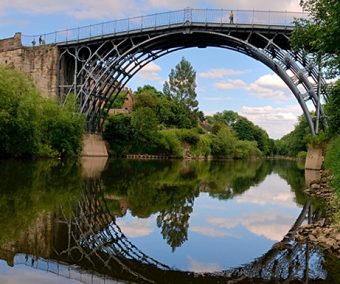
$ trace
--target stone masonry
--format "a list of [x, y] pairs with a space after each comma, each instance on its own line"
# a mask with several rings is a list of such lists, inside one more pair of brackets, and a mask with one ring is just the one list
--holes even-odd
[[14, 37], [0, 40], [0, 64], [10, 66], [30, 76], [42, 93], [44, 97], [56, 97], [58, 90], [57, 83], [58, 85], [58, 73], [59, 51], [57, 46], [49, 45], [43, 45], [32, 47], [26, 47], [22, 46], [21, 37], [21, 33], [16, 33]]

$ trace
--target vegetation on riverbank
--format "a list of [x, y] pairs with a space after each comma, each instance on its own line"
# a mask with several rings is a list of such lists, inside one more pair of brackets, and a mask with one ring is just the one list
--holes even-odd
[[336, 193], [331, 203], [334, 209], [334, 215], [333, 217], [335, 222], [338, 226], [340, 229], [340, 136], [339, 136], [331, 142], [327, 151], [325, 158], [325, 166], [330, 172], [332, 177], [331, 178], [331, 184]]
[[195, 90], [196, 85], [195, 80], [196, 75], [190, 63], [183, 58], [179, 64], [170, 72], [169, 81], [165, 83], [163, 93], [150, 86], [145, 86], [138, 89], [134, 96], [133, 112], [129, 114], [121, 114], [109, 117], [106, 123], [103, 135], [110, 145], [111, 153], [115, 155], [128, 154], [141, 154], [162, 155], [180, 158], [205, 158], [209, 157], [220, 158], [234, 158], [238, 159], [251, 158], [274, 154], [274, 142], [265, 131], [245, 118], [232, 111], [225, 111], [206, 118], [198, 108]]
[[75, 108], [76, 107], [75, 100], [69, 100], [65, 108], [52, 99], [44, 99], [29, 77], [9, 67], [0, 66], [0, 158], [6, 158], [10, 157], [21, 158], [52, 157], [64, 157], [75, 156], [79, 154], [81, 150], [84, 127], [84, 119]]
[[334, 197], [331, 202], [334, 208], [333, 212], [334, 224], [340, 227], [340, 130], [340, 82], [339, 78], [340, 72], [340, 53], [339, 49], [340, 33], [340, 24], [339, 20], [340, 14], [340, 8], [339, 1], [317, 0], [301, 0], [300, 3], [304, 10], [310, 14], [310, 17], [297, 20], [293, 34], [291, 38], [293, 47], [301, 50], [314, 56], [313, 60], [315, 65], [319, 67], [325, 77], [333, 79], [333, 83], [330, 83], [327, 90], [327, 94], [324, 98], [325, 101], [324, 108], [326, 115], [328, 127], [316, 138], [319, 142], [322, 141], [324, 145], [329, 144], [326, 148], [325, 167], [332, 174], [331, 184], [335, 192]]

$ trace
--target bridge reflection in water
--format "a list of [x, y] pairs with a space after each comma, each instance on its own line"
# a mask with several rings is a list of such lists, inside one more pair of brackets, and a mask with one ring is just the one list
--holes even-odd
[[61, 208], [57, 212], [43, 217], [35, 232], [36, 236], [51, 231], [46, 238], [45, 247], [45, 252], [21, 247], [16, 243], [18, 254], [9, 253], [4, 257], [6, 250], [0, 247], [1, 258], [6, 259], [10, 265], [22, 264], [86, 283], [115, 283], [119, 282], [150, 283], [261, 283], [265, 280], [285, 280], [285, 284], [295, 280], [324, 279], [328, 277], [324, 261], [323, 252], [307, 243], [297, 243], [292, 240], [297, 229], [304, 221], [315, 222], [320, 215], [318, 210], [314, 210], [309, 201], [305, 203], [298, 218], [282, 241], [277, 243], [266, 253], [252, 262], [243, 266], [213, 273], [200, 273], [178, 270], [160, 262], [144, 253], [127, 238], [116, 223], [116, 219], [107, 207], [101, 180], [98, 175], [99, 171], [94, 170], [87, 173], [83, 181], [83, 195], [71, 211]]

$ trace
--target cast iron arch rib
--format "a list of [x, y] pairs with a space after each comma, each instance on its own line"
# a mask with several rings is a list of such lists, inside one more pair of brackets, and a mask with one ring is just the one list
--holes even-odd
[[[81, 110], [85, 114], [90, 132], [97, 132], [102, 130], [103, 124], [115, 99], [124, 88], [129, 80], [148, 63], [171, 52], [190, 47], [218, 47], [236, 51], [251, 57], [261, 62], [267, 66], [284, 81], [294, 95], [302, 109], [312, 134], [316, 135], [315, 119], [310, 112], [309, 105], [316, 112], [319, 102], [317, 88], [319, 78], [318, 69], [302, 52], [296, 52], [290, 49], [289, 38], [292, 28], [277, 26], [271, 28], [258, 26], [253, 28], [239, 26], [231, 27], [203, 25], [192, 23], [172, 28], [166, 27], [162, 30], [144, 32], [97, 41], [70, 46], [63, 46], [62, 49], [74, 49], [76, 58], [83, 58], [81, 53], [85, 44], [89, 47], [90, 55], [86, 60], [80, 61], [76, 65], [78, 70], [72, 87], [66, 97], [75, 90]], [[322, 93], [325, 97], [326, 82], [321, 77], [321, 85]], [[320, 118], [324, 117], [322, 109]], [[311, 104], [307, 105], [310, 100]]]

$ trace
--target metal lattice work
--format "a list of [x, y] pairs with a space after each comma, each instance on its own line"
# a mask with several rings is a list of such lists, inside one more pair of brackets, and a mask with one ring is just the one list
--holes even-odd
[[[320, 81], [321, 93], [325, 98], [326, 83], [319, 75], [318, 66], [302, 51], [296, 52], [290, 49], [289, 37], [293, 29], [290, 22], [285, 24], [279, 21], [275, 24], [265, 23], [255, 16], [251, 17], [251, 24], [249, 19], [229, 24], [221, 16], [221, 11], [209, 10], [202, 10], [200, 15], [199, 10], [186, 9], [181, 20], [172, 21], [171, 14], [166, 14], [170, 20], [168, 25], [154, 23], [154, 29], [143, 27], [139, 30], [133, 29], [111, 34], [102, 34], [102, 37], [91, 37], [83, 39], [57, 43], [60, 47], [61, 52], [60, 59], [61, 72], [60, 89], [60, 95], [65, 102], [71, 93], [75, 94], [81, 106], [81, 110], [86, 116], [88, 123], [88, 130], [92, 132], [100, 131], [108, 112], [117, 96], [131, 78], [148, 63], [171, 52], [185, 48], [196, 47], [202, 48], [210, 46], [223, 48], [236, 51], [251, 57], [265, 64], [282, 79], [290, 89], [300, 105], [306, 118], [312, 134], [315, 135], [318, 131], [318, 120], [324, 117], [320, 104], [318, 85]], [[209, 19], [203, 16], [209, 14]], [[316, 114], [311, 115], [310, 110]]]

